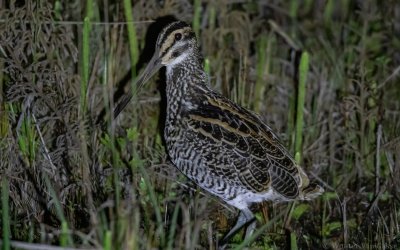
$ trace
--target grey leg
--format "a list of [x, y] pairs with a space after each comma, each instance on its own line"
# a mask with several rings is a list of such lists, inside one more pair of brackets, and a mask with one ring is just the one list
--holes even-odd
[[239, 230], [244, 226], [245, 226], [249, 223], [251, 223], [248, 227], [246, 231], [245, 239], [249, 237], [251, 235], [255, 228], [256, 224], [255, 218], [252, 212], [247, 208], [245, 209], [240, 211], [239, 216], [236, 223], [233, 227], [224, 237], [221, 241], [220, 244], [221, 246], [225, 245], [230, 238]]
[[253, 233], [256, 227], [256, 221], [254, 217], [253, 218], [250, 223], [247, 227], [246, 233], [245, 236], [245, 240], [250, 237]]

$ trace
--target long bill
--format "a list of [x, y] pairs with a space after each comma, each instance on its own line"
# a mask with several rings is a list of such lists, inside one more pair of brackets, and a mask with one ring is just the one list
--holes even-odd
[[[147, 65], [143, 72], [137, 77], [134, 84], [130, 86], [128, 92], [123, 96], [122, 96], [114, 109], [113, 114], [114, 119], [118, 117], [118, 116], [122, 111], [129, 103], [131, 100], [133, 96], [133, 94], [137, 94], [138, 92], [144, 85], [162, 66], [161, 61], [158, 55], [157, 51], [155, 52], [153, 56], [149, 63]], [[136, 86], [135, 90], [132, 89], [132, 86]]]

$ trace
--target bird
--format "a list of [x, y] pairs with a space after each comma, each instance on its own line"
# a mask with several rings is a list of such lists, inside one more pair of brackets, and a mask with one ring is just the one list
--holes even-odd
[[[225, 235], [221, 242], [225, 243], [243, 227], [247, 226], [245, 239], [251, 236], [256, 226], [255, 216], [250, 209], [251, 204], [266, 201], [276, 201], [311, 200], [321, 195], [324, 191], [320, 185], [311, 182], [302, 167], [298, 165], [270, 127], [263, 122], [260, 116], [247, 109], [242, 107], [216, 91], [212, 89], [209, 75], [204, 71], [203, 61], [195, 33], [188, 23], [181, 21], [175, 21], [164, 27], [158, 36], [153, 55], [143, 72], [137, 78], [136, 83], [138, 90], [162, 67], [166, 67], [166, 115], [164, 133], [166, 149], [173, 164], [187, 177], [197, 185], [240, 211], [236, 224]], [[119, 115], [132, 98], [130, 90], [117, 104], [113, 112], [115, 118]]]

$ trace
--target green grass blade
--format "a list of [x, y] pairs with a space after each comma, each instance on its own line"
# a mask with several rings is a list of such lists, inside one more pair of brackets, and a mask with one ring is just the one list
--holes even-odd
[[[136, 69], [136, 65], [138, 61], [139, 55], [139, 51], [138, 40], [137, 38], [135, 25], [133, 21], [133, 15], [132, 11], [131, 0], [125, 0], [123, 1], [124, 5], [124, 10], [125, 18], [127, 22], [127, 26], [129, 42], [130, 57], [131, 63], [131, 71], [132, 79], [134, 79], [135, 78], [137, 74]], [[136, 93], [137, 86], [136, 86], [134, 81], [131, 82], [132, 102], [133, 100], [134, 103], [137, 98], [137, 91]], [[137, 126], [137, 120], [135, 115], [133, 120], [132, 118], [132, 126], [135, 127]]]
[[94, 4], [93, 0], [87, 0], [86, 3], [86, 17], [89, 18], [89, 21], [93, 21], [92, 20], [94, 13]]
[[294, 19], [297, 18], [297, 14], [299, 7], [299, 1], [295, 0], [291, 0], [290, 2], [290, 6], [289, 13], [290, 17]]
[[82, 52], [82, 70], [80, 94], [80, 113], [82, 117], [84, 113], [85, 113], [87, 100], [86, 101], [87, 93], [87, 88], [89, 80], [89, 67], [90, 45], [90, 18], [85, 16], [83, 30]]
[[208, 58], [205, 58], [204, 63], [204, 69], [207, 74], [210, 75], [210, 62]]
[[17, 140], [18, 142], [19, 148], [27, 163], [30, 165], [35, 161], [36, 157], [36, 153], [38, 148], [38, 144], [36, 131], [30, 117], [25, 116], [22, 121], [22, 126], [21, 126], [19, 131], [18, 132], [18, 136]]
[[336, 1], [328, 0], [325, 6], [324, 15], [324, 21], [328, 28], [329, 27], [330, 27], [332, 22], [332, 18], [334, 10], [334, 5]]
[[[129, 41], [130, 57], [131, 61], [132, 77], [136, 77], [136, 65], [138, 60], [139, 54], [138, 43], [135, 26], [133, 19], [131, 0], [124, 0], [124, 10], [125, 18], [127, 22], [128, 35]], [[135, 93], [134, 89], [132, 93]]]
[[173, 249], [174, 238], [176, 230], [178, 215], [180, 208], [180, 206], [176, 204], [172, 218], [170, 229], [168, 237], [168, 244], [167, 249]]
[[297, 242], [297, 238], [295, 233], [293, 232], [291, 232], [290, 235], [290, 249], [293, 250], [298, 250]]
[[309, 55], [307, 52], [303, 52], [301, 56], [299, 68], [299, 85], [298, 94], [297, 109], [296, 124], [295, 147], [295, 153], [299, 153], [300, 155], [300, 161], [301, 159], [302, 152], [301, 148], [302, 146], [303, 128], [303, 123], [304, 123], [303, 119], [304, 113], [305, 95], [306, 89], [305, 89], [309, 67]]
[[208, 7], [210, 8], [209, 11], [209, 28], [210, 30], [214, 30], [215, 29], [216, 17], [216, 9], [214, 5], [215, 4], [212, 4]]
[[108, 230], [105, 233], [103, 247], [104, 245], [103, 249], [106, 250], [111, 250], [113, 245], [112, 242], [112, 232]]
[[258, 41], [257, 46], [257, 63], [256, 68], [257, 78], [254, 92], [255, 98], [253, 103], [254, 109], [255, 112], [259, 112], [261, 107], [261, 102], [264, 92], [264, 87], [263, 80], [266, 68], [267, 57], [267, 37], [263, 35], [262, 35]]
[[201, 1], [199, 0], [195, 0], [194, 3], [194, 10], [193, 21], [192, 23], [193, 29], [198, 39], [199, 37], [200, 28], [201, 18]]
[[65, 247], [67, 247], [69, 242], [68, 229], [68, 225], [66, 221], [62, 221], [61, 226], [60, 244], [60, 246]]
[[8, 180], [4, 177], [3, 176], [2, 183], [2, 188], [1, 186], [2, 192], [1, 198], [2, 202], [2, 222], [3, 242], [2, 249], [5, 250], [9, 250], [10, 248], [10, 234], [11, 236], [10, 229], [9, 206], [9, 184]]

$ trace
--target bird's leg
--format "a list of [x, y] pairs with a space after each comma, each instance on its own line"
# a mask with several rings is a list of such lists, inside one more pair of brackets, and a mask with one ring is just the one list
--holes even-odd
[[247, 208], [240, 211], [239, 216], [236, 223], [230, 231], [226, 234], [222, 240], [221, 239], [220, 245], [223, 245], [227, 243], [227, 242], [236, 232], [249, 223], [251, 223], [247, 229], [246, 232], [245, 239], [251, 235], [255, 228], [256, 224], [255, 218], [252, 212]]
[[247, 227], [245, 236], [244, 240], [245, 240], [250, 237], [253, 233], [256, 227], [256, 221], [254, 216], [250, 221], [250, 223]]

